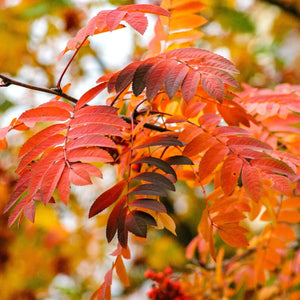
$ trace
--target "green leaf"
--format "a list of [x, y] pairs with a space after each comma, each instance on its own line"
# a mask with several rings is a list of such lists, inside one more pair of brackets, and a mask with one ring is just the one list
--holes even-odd
[[224, 29], [228, 29], [234, 32], [245, 33], [255, 33], [255, 27], [253, 23], [247, 15], [239, 11], [234, 10], [227, 7], [217, 7], [216, 12], [216, 18], [222, 26]]

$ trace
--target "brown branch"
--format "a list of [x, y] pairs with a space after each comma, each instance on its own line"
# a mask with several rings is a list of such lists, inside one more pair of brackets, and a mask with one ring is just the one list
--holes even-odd
[[[23, 87], [28, 89], [42, 92], [62, 97], [74, 103], [78, 103], [78, 99], [66, 94], [59, 89], [55, 88], [52, 89], [40, 87], [33, 85], [27, 84], [13, 79], [2, 74], [0, 74], [0, 78], [2, 79], [2, 83], [0, 83], [0, 87], [7, 87], [11, 85], [14, 85]], [[146, 128], [160, 132], [164, 132], [169, 130], [166, 129], [152, 124], [150, 124], [145, 123], [144, 126]], [[123, 120], [130, 124], [131, 124], [131, 118], [124, 116], [120, 116]], [[139, 124], [139, 121], [135, 120], [135, 124]]]
[[13, 79], [2, 74], [0, 74], [0, 78], [2, 79], [2, 84], [1, 82], [0, 87], [8, 87], [9, 85], [13, 85], [20, 86], [25, 88], [42, 92], [46, 93], [51, 94], [62, 97], [74, 103], [77, 103], [78, 100], [67, 94], [66, 94], [59, 89], [55, 88], [50, 88], [52, 89], [40, 87], [33, 85], [27, 84]]
[[284, 1], [276, 0], [260, 0], [262, 1], [279, 7], [284, 11], [294, 16], [298, 19], [300, 20], [300, 9], [296, 6], [298, 2], [290, 3]]

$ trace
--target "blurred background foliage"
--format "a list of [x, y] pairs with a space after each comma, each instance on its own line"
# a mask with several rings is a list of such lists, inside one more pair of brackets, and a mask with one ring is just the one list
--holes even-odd
[[[106, 245], [105, 234], [106, 214], [102, 215], [92, 220], [88, 220], [87, 215], [88, 208], [93, 200], [105, 189], [112, 185], [115, 177], [114, 168], [104, 167], [104, 181], [95, 181], [95, 185], [89, 189], [74, 188], [72, 198], [67, 208], [60, 203], [46, 206], [39, 205], [35, 225], [25, 221], [19, 227], [7, 228], [7, 215], [0, 215], [0, 274], [1, 300], [65, 299], [88, 299], [101, 282], [106, 271], [110, 266], [109, 253], [114, 250], [115, 245]], [[273, 87], [280, 83], [300, 84], [300, 3], [296, 0], [200, 0], [208, 5], [201, 13], [209, 21], [200, 29], [206, 34], [197, 42], [197, 46], [214, 51], [232, 60], [240, 71], [237, 80], [258, 87]], [[135, 3], [131, 0], [54, 0], [50, 1], [36, 0], [0, 0], [0, 72], [7, 74], [27, 83], [49, 87], [54, 87], [69, 57], [57, 62], [57, 55], [64, 47], [67, 41], [94, 15], [100, 10], [108, 7]], [[162, 269], [168, 265], [179, 271], [184, 269], [188, 260], [185, 256], [185, 248], [196, 234], [197, 226], [201, 213], [201, 194], [198, 189], [192, 189], [185, 183], [180, 183], [177, 188], [176, 200], [172, 195], [164, 201], [170, 214], [177, 223], [177, 237], [170, 236], [167, 231], [150, 232], [147, 244], [137, 244], [132, 248], [133, 258], [128, 264], [130, 271], [131, 286], [126, 290], [117, 282], [114, 287], [115, 299], [136, 299], [137, 295], [144, 299], [145, 293], [143, 272], [147, 268]], [[70, 94], [80, 96], [104, 73], [123, 67], [130, 61], [140, 59], [147, 49], [145, 40], [130, 32], [113, 37], [108, 35], [98, 36], [93, 39], [90, 46], [81, 50], [65, 79], [65, 83], [72, 82]], [[6, 126], [13, 117], [36, 103], [47, 101], [49, 96], [39, 93], [14, 87], [0, 89], [0, 127]], [[0, 153], [0, 213], [3, 208], [15, 183], [16, 178], [13, 171], [17, 164], [15, 157], [19, 147], [31, 133], [12, 133], [9, 142], [10, 147]], [[145, 37], [151, 37], [153, 20]], [[134, 292], [133, 296], [120, 296], [120, 295]], [[160, 0], [155, 0], [151, 2], [158, 5]]]

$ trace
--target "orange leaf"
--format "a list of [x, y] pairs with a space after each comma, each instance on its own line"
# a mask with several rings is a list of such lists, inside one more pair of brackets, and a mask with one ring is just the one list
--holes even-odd
[[218, 165], [220, 163], [223, 161], [229, 150], [226, 146], [220, 143], [218, 143], [210, 148], [204, 155], [200, 162], [199, 169], [199, 180], [201, 181], [204, 179], [213, 172]]
[[129, 286], [130, 285], [126, 270], [122, 259], [121, 255], [118, 255], [115, 263], [116, 271], [119, 278], [125, 286]]
[[225, 195], [229, 195], [233, 192], [238, 180], [243, 163], [241, 159], [234, 154], [228, 156], [224, 162], [224, 163], [221, 170], [221, 182], [222, 188], [225, 194]]
[[233, 247], [244, 247], [249, 245], [248, 241], [245, 235], [246, 229], [236, 224], [225, 224], [221, 226], [219, 226], [219, 234], [223, 241], [229, 245]]
[[276, 226], [273, 230], [273, 234], [279, 237], [286, 239], [291, 240], [295, 239], [295, 234], [292, 228], [289, 226], [285, 224], [280, 224], [280, 223], [276, 225]]

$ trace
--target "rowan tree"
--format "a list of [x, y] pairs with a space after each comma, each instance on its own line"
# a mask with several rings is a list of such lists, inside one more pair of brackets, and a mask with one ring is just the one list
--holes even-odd
[[[36, 205], [62, 202], [69, 205], [71, 187], [91, 185], [94, 177], [106, 179], [101, 170], [107, 165], [113, 165], [117, 175], [116, 183], [98, 195], [89, 208], [88, 217], [102, 219], [106, 226], [106, 243], [115, 243], [116, 247], [112, 254], [114, 260], [91, 299], [110, 299], [114, 272], [125, 287], [130, 285], [123, 259], [130, 259], [133, 240], [147, 243], [148, 231], [166, 229], [176, 236], [176, 213], [171, 211], [174, 198], [182, 196], [178, 190], [199, 190], [202, 196], [191, 200], [195, 226], [194, 235], [186, 244], [186, 258], [190, 260], [189, 269], [175, 274], [170, 266], [158, 272], [147, 270], [145, 276], [157, 283], [147, 295], [152, 299], [235, 299], [257, 297], [262, 300], [280, 297], [295, 299], [299, 298], [299, 252], [294, 229], [300, 218], [299, 207], [300, 184], [299, 169], [300, 161], [299, 157], [300, 87], [286, 84], [278, 84], [274, 89], [256, 88], [243, 84], [241, 88], [234, 76], [239, 72], [231, 61], [211, 51], [195, 47], [195, 41], [204, 35], [199, 29], [207, 20], [200, 15], [205, 4], [192, 0], [163, 0], [160, 6], [145, 4], [124, 5], [114, 9], [101, 11], [70, 39], [58, 59], [62, 59], [68, 51], [74, 51], [53, 89], [20, 82], [4, 74], [0, 74], [2, 81], [1, 87], [18, 86], [51, 94], [54, 98], [36, 107], [27, 110], [0, 131], [1, 147], [7, 148], [6, 136], [11, 130], [31, 131], [38, 128], [21, 146], [18, 153], [19, 164], [15, 171], [18, 177], [11, 196], [5, 205], [4, 213], [9, 212], [8, 225], [19, 223], [25, 218], [34, 223]], [[156, 16], [155, 33], [141, 59], [132, 62], [119, 71], [105, 74], [97, 79], [95, 86], [83, 92], [79, 100], [68, 93], [69, 84], [61, 85], [70, 65], [82, 48], [88, 46], [91, 39], [101, 38], [101, 34], [130, 27], [143, 36], [148, 24], [148, 13]], [[98, 100], [106, 90], [108, 94], [104, 104]], [[257, 220], [263, 221], [257, 229]]]

